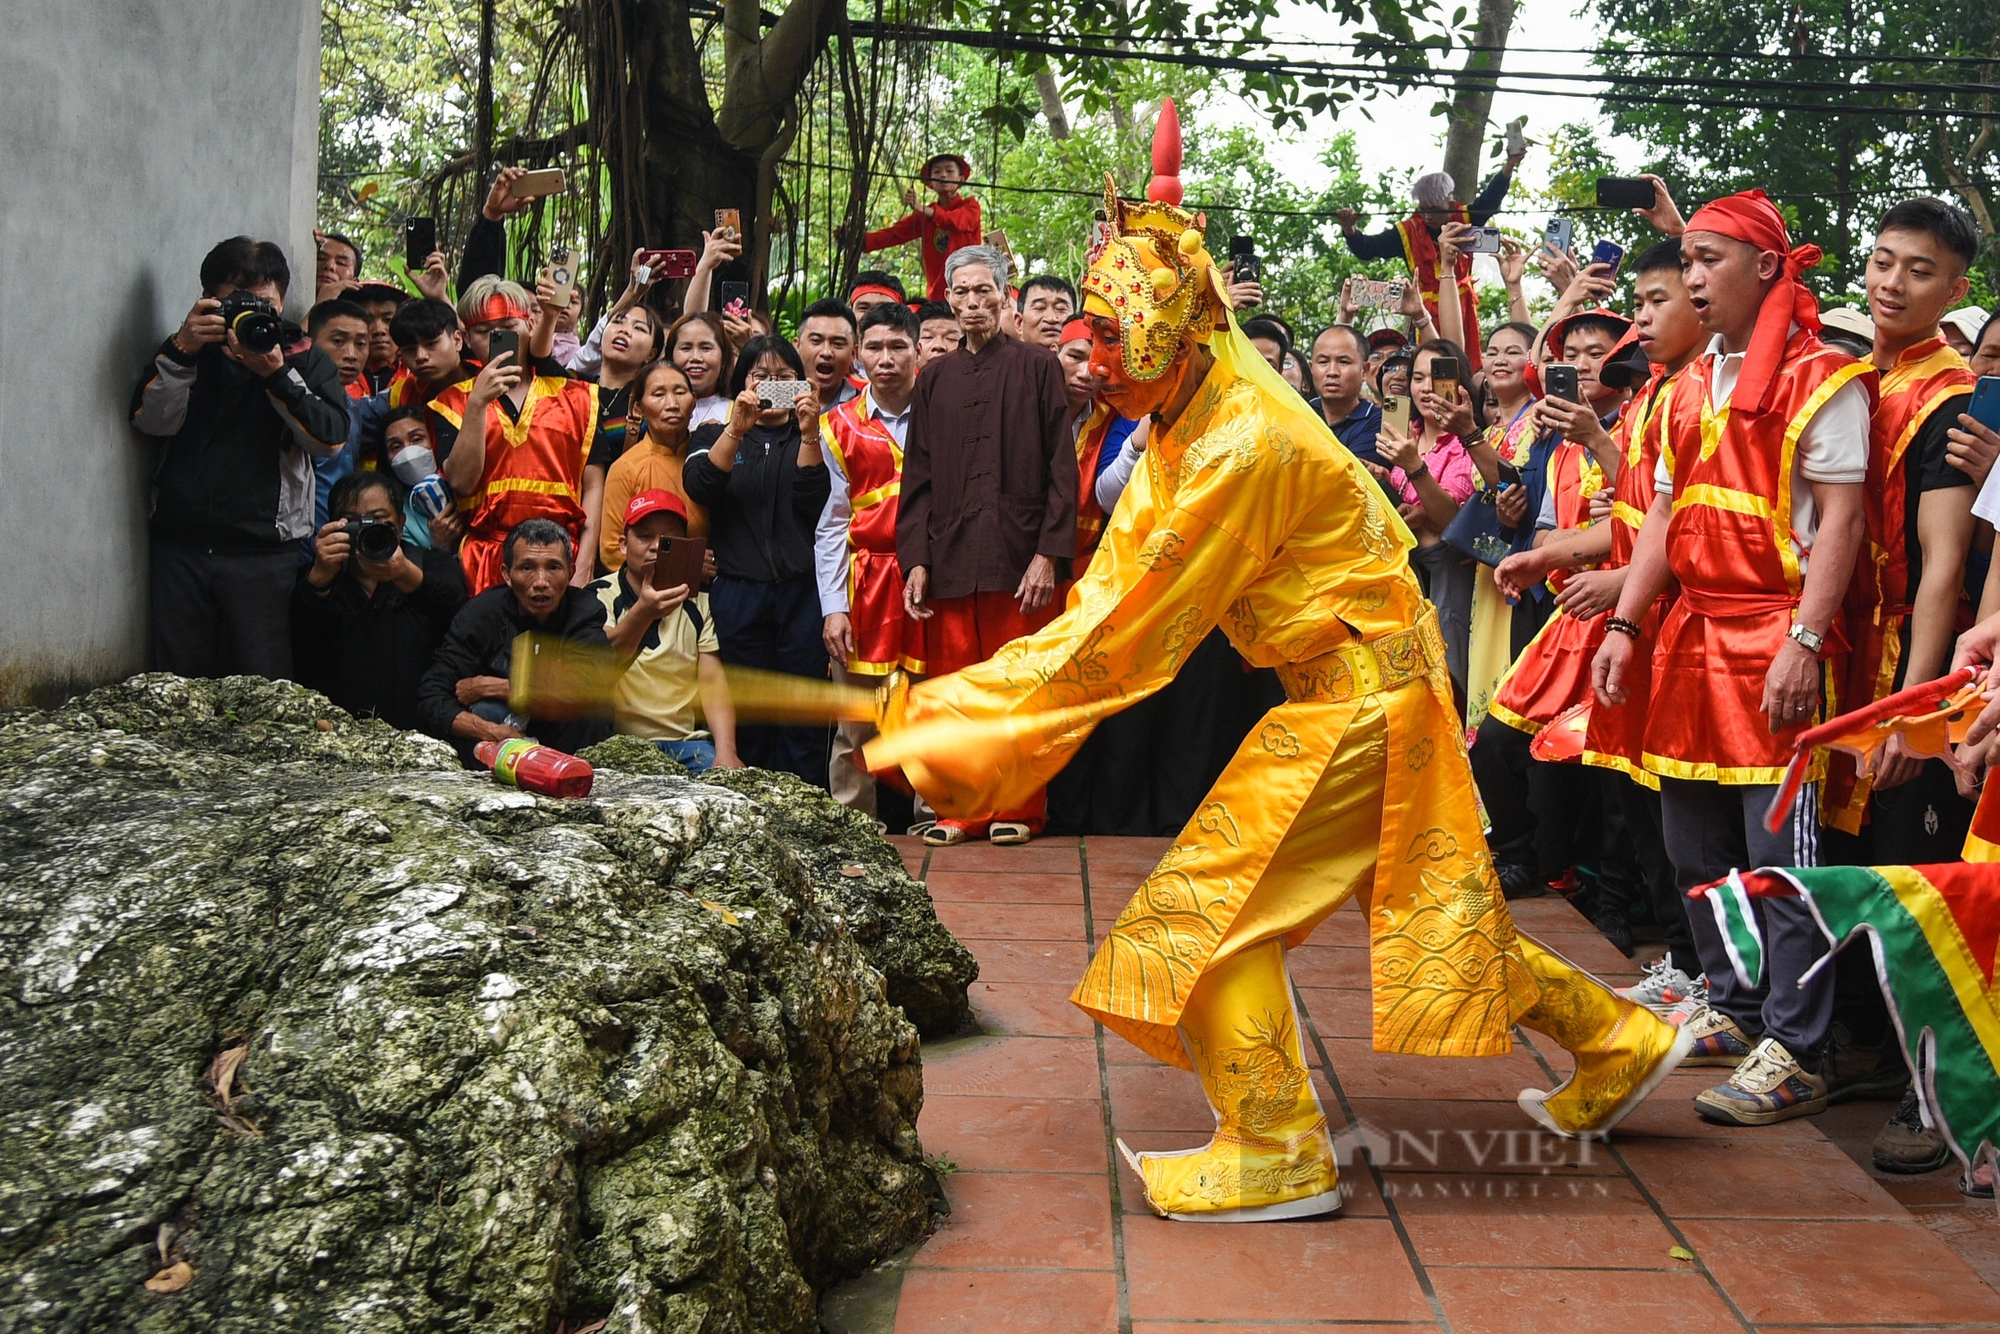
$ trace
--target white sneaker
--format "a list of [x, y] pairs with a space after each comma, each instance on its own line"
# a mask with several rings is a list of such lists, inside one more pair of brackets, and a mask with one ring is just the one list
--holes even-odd
[[1707, 1008], [1709, 1000], [1709, 993], [1705, 975], [1695, 978], [1693, 988], [1684, 998], [1667, 1008], [1654, 1011], [1665, 1021], [1678, 1026], [1684, 1023], [1694, 1015]]
[[[1698, 983], [1664, 957], [1645, 966], [1645, 976], [1640, 982], [1630, 987], [1618, 989], [1617, 994], [1625, 999], [1662, 1013], [1679, 1005], [1690, 997], [1697, 989]], [[1705, 994], [1705, 984], [1700, 987]]]

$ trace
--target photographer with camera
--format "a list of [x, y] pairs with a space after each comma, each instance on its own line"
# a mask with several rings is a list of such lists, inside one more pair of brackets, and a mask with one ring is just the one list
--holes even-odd
[[330, 520], [314, 536], [314, 560], [299, 576], [292, 604], [293, 643], [302, 681], [357, 717], [375, 716], [403, 730], [418, 728], [418, 684], [467, 595], [459, 564], [449, 552], [421, 548], [404, 540], [402, 489], [391, 473], [357, 471], [334, 484], [329, 497]]
[[315, 459], [336, 455], [348, 442], [348, 400], [332, 361], [279, 316], [291, 275], [278, 245], [239, 235], [215, 245], [200, 265], [202, 296], [156, 353], [134, 394], [131, 422], [138, 431], [159, 441], [150, 542], [150, 661], [154, 668], [202, 678], [244, 673], [289, 678], [292, 668], [288, 610], [299, 558], [297, 544], [315, 529]]

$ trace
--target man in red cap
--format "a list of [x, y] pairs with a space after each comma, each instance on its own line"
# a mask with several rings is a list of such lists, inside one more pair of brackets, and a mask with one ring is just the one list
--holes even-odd
[[717, 634], [703, 593], [683, 583], [658, 588], [652, 575], [670, 539], [689, 535], [685, 501], [670, 491], [650, 488], [633, 496], [623, 511], [621, 567], [587, 588], [602, 604], [608, 641], [627, 665], [612, 692], [616, 733], [645, 739], [698, 775], [711, 767], [744, 768], [736, 752], [733, 710], [729, 707]]
[[959, 192], [971, 175], [970, 162], [955, 153], [933, 154], [920, 171], [920, 181], [936, 194], [933, 203], [919, 205], [915, 189], [905, 190], [904, 203], [913, 211], [888, 227], [866, 233], [863, 251], [873, 252], [921, 238], [928, 299], [935, 301], [945, 300], [947, 289], [944, 262], [951, 252], [968, 245], [979, 244], [983, 237], [981, 207], [977, 199]]
[[[1663, 830], [1682, 892], [1746, 866], [1817, 864], [1820, 760], [1802, 797], [1775, 835], [1763, 819], [1800, 732], [1821, 719], [1839, 612], [1865, 535], [1863, 503], [1877, 372], [1820, 341], [1817, 303], [1799, 279], [1822, 258], [1817, 246], [1792, 247], [1782, 217], [1760, 190], [1709, 203], [1690, 219], [1681, 241], [1685, 286], [1713, 341], [1687, 371], [1667, 413], [1653, 505], [1640, 531], [1629, 573], [1592, 670], [1596, 693], [1605, 706], [1623, 705], [1641, 619], [1673, 577], [1682, 591], [1659, 629], [1642, 762], [1661, 782]], [[1831, 973], [1799, 983], [1825, 950], [1824, 938], [1797, 900], [1760, 903], [1769, 969], [1767, 987], [1742, 986], [1712, 918], [1689, 914], [1709, 986], [1709, 1006], [1687, 1020], [1697, 1042], [1689, 1062], [1736, 1066], [1729, 1080], [1695, 1100], [1704, 1117], [1755, 1126], [1818, 1112], [1827, 1105], [1827, 1084], [1818, 1067], [1831, 1021]]]

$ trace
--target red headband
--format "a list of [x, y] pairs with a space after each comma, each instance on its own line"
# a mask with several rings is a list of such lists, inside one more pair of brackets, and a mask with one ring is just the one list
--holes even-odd
[[1078, 340], [1090, 340], [1094, 338], [1094, 330], [1090, 320], [1083, 317], [1076, 317], [1065, 323], [1060, 334], [1059, 345]]
[[1761, 190], [1752, 190], [1712, 202], [1696, 211], [1685, 227], [1687, 232], [1706, 231], [1776, 253], [1784, 259], [1779, 278], [1763, 300], [1740, 377], [1731, 396], [1732, 409], [1751, 414], [1766, 411], [1792, 323], [1812, 332], [1822, 327], [1816, 300], [1798, 279], [1820, 262], [1824, 252], [1813, 244], [1792, 247], [1782, 215]]
[[889, 287], [877, 284], [865, 284], [855, 288], [849, 293], [848, 303], [851, 307], [859, 297], [866, 295], [877, 295], [889, 298], [899, 303], [905, 302], [906, 298]]
[[497, 291], [489, 295], [477, 310], [476, 317], [467, 322], [467, 328], [478, 327], [511, 318], [528, 319], [532, 318], [530, 311], [512, 301], [504, 294]]

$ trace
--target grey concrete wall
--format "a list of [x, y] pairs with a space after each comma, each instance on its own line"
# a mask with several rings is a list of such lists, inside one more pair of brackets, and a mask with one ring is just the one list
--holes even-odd
[[130, 394], [151, 348], [176, 327], [199, 293], [198, 262], [213, 242], [239, 232], [280, 241], [291, 260], [293, 317], [311, 301], [318, 103], [319, 16], [317, 0], [43, 0], [9, 7], [6, 41], [0, 43], [0, 705], [40, 700], [123, 676], [145, 666], [145, 522], [150, 457], [126, 422]]

